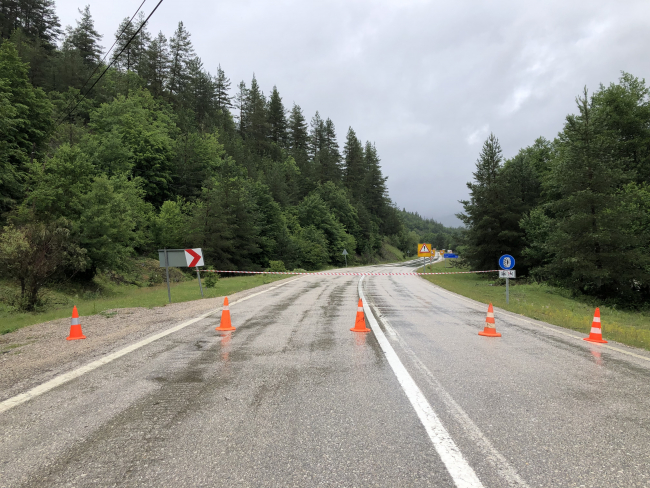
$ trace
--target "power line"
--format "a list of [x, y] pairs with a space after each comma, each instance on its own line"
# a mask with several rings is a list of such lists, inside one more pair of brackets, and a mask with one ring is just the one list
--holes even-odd
[[[133, 20], [140, 10], [146, 1], [147, 0], [143, 0], [139, 7], [126, 25], [116, 38], [112, 46], [108, 50], [102, 59], [97, 65], [89, 77], [84, 84], [80, 89], [80, 93], [82, 91], [95, 74], [99, 68], [113, 49], [115, 45], [122, 36], [126, 30], [131, 24]], [[72, 103], [72, 101], [68, 106], [68, 109]]]
[[[113, 59], [89, 89], [82, 96], [68, 113], [57, 122], [57, 127], [67, 118], [71, 115], [80, 103], [85, 99], [88, 94], [116, 61], [133, 40], [140, 32], [163, 1], [164, 0], [160, 0], [156, 6], [145, 20], [129, 40], [123, 47], [121, 50]], [[137, 10], [136, 12], [122, 32], [124, 32], [137, 13]], [[146, 0], [144, 0], [140, 6], [139, 11]], [[119, 36], [111, 48], [111, 50], [119, 38]], [[104, 58], [108, 55], [108, 51]], [[96, 71], [99, 66], [95, 69]]]

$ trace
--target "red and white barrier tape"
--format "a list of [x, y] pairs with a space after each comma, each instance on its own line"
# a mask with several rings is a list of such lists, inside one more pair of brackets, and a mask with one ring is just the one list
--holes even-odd
[[477, 271], [453, 272], [427, 272], [421, 273], [415, 272], [405, 273], [397, 273], [393, 272], [385, 273], [379, 273], [361, 272], [357, 273], [349, 272], [343, 272], [339, 273], [335, 272], [272, 272], [258, 271], [206, 270], [202, 270], [203, 272], [224, 273], [255, 274], [288, 275], [320, 275], [343, 276], [391, 276], [395, 275], [400, 276], [427, 275], [439, 275], [462, 274], [485, 273], [496, 272], [499, 270]]

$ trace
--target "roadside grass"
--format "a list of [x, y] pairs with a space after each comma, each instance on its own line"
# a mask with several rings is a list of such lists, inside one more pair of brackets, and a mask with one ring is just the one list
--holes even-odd
[[404, 261], [405, 258], [404, 253], [397, 248], [388, 243], [384, 242], [382, 248], [383, 253], [385, 258], [389, 261], [397, 261], [399, 262]]
[[[495, 273], [469, 274], [423, 276], [427, 280], [448, 290], [486, 304], [490, 303], [503, 309], [531, 318], [580, 332], [588, 336], [590, 330], [594, 311], [599, 304], [572, 298], [563, 290], [540, 284], [516, 284], [516, 280], [510, 280], [510, 303], [506, 305], [504, 280], [499, 280]], [[650, 350], [650, 315], [646, 313], [621, 310], [611, 307], [600, 306], [603, 339], [615, 341], [631, 346]], [[447, 271], [462, 271], [457, 268], [447, 269], [445, 261], [426, 267], [428, 271], [440, 272]]]
[[[26, 326], [71, 316], [72, 306], [76, 305], [80, 316], [100, 314], [110, 318], [116, 313], [110, 311], [119, 308], [145, 307], [150, 308], [168, 305], [167, 285], [163, 284], [149, 287], [140, 287], [133, 285], [115, 285], [105, 288], [103, 296], [97, 297], [86, 294], [65, 297], [57, 296], [57, 305], [51, 309], [41, 313], [19, 313], [0, 309], [0, 334], [5, 334]], [[286, 275], [247, 275], [219, 279], [213, 288], [207, 288], [203, 285], [204, 298], [210, 298], [224, 296], [290, 277]], [[200, 291], [197, 278], [189, 281], [171, 284], [172, 303], [177, 303], [201, 299]]]

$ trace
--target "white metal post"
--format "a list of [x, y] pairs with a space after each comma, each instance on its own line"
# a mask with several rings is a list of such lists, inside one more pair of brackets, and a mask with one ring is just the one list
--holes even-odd
[[171, 296], [169, 278], [169, 266], [167, 249], [165, 248], [164, 253], [165, 251], [165, 260], [166, 276], [168, 292], [169, 303], [171, 304]]
[[200, 290], [202, 298], [204, 297], [203, 293], [202, 286], [199, 269], [197, 265], [196, 269], [198, 280], [200, 288]]

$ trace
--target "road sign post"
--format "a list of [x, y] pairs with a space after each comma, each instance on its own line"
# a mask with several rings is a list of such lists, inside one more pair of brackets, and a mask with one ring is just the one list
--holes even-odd
[[345, 264], [347, 268], [347, 257], [348, 253], [346, 249], [344, 249], [342, 255], [344, 255], [345, 259]]
[[169, 262], [167, 249], [165, 247], [164, 251], [164, 255], [166, 272], [166, 279], [168, 291], [168, 296], [169, 302], [171, 305], [171, 296], [169, 278]]
[[515, 264], [515, 260], [513, 256], [507, 254], [501, 256], [499, 260], [499, 265], [503, 270], [498, 272], [500, 278], [504, 277], [506, 280], [506, 303], [509, 304], [509, 278], [516, 278], [516, 273], [514, 269]]
[[171, 296], [169, 274], [169, 267], [196, 267], [201, 295], [203, 298], [202, 286], [198, 267], [204, 265], [204, 261], [202, 253], [202, 249], [198, 248], [190, 249], [168, 249], [159, 250], [159, 267], [166, 267], [166, 277], [169, 303], [171, 303]]
[[[446, 250], [448, 251], [443, 253], [443, 257], [446, 259], [458, 259], [458, 254], [452, 253], [451, 250]], [[450, 264], [449, 268], [453, 267], [451, 265]], [[449, 263], [451, 264], [451, 262]]]
[[200, 289], [202, 299], [204, 297], [200, 275], [199, 267], [198, 266], [194, 269], [196, 269], [197, 275], [198, 280]]
[[419, 243], [417, 248], [418, 252], [418, 257], [423, 257], [423, 265], [426, 272], [426, 257], [430, 257], [431, 255], [431, 244], [425, 243]]

